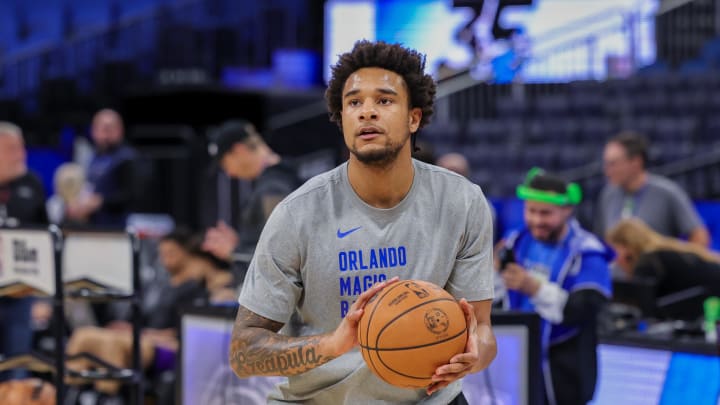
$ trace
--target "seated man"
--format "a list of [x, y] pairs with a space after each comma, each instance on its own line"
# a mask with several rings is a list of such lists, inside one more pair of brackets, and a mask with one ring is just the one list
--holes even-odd
[[[144, 315], [141, 339], [141, 360], [143, 368], [147, 368], [153, 363], [157, 348], [175, 351], [178, 345], [177, 332], [179, 321], [178, 313], [180, 306], [206, 301], [207, 293], [203, 284], [206, 270], [203, 266], [198, 266], [192, 255], [190, 244], [192, 238], [190, 234], [181, 230], [177, 230], [161, 238], [158, 250], [160, 261], [170, 275], [170, 288], [165, 289], [160, 299], [155, 305], [152, 311]], [[89, 353], [119, 368], [129, 368], [131, 364], [132, 336], [130, 324], [122, 322], [115, 322], [104, 328], [89, 326], [75, 329], [67, 344], [66, 351], [68, 356], [84, 353]], [[111, 395], [117, 393], [120, 382], [107, 380], [98, 382], [94, 385], [98, 391]], [[68, 370], [85, 370], [95, 366], [92, 361], [83, 357], [67, 361]]]
[[525, 182], [517, 188], [517, 196], [525, 201], [524, 211], [525, 227], [506, 236], [500, 243], [501, 257], [505, 257], [499, 271], [508, 291], [504, 299], [505, 309], [536, 311], [543, 320], [542, 327], [544, 362], [544, 387], [547, 404], [585, 404], [593, 398], [596, 380], [596, 316], [610, 296], [611, 283], [608, 265], [612, 254], [601, 241], [581, 227], [573, 217], [573, 207], [581, 201], [581, 192], [578, 186], [534, 168], [528, 175]]

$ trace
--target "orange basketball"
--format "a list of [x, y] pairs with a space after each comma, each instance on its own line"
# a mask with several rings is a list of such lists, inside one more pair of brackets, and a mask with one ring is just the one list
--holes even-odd
[[420, 388], [432, 384], [431, 378], [437, 367], [447, 363], [454, 355], [464, 352], [467, 339], [467, 327], [464, 313], [460, 306], [450, 294], [433, 283], [417, 280], [403, 280], [389, 286], [377, 293], [366, 306], [358, 327], [358, 337], [363, 358], [374, 374], [391, 385], [407, 388]]

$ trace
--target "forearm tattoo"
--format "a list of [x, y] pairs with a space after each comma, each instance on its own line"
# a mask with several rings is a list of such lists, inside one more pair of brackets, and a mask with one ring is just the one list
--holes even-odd
[[230, 363], [234, 371], [241, 377], [256, 375], [277, 375], [288, 376], [300, 374], [332, 360], [332, 356], [320, 353], [320, 337], [316, 336], [300, 337], [291, 337], [280, 335], [276, 333], [283, 325], [258, 315], [241, 306], [236, 317], [230, 349]]

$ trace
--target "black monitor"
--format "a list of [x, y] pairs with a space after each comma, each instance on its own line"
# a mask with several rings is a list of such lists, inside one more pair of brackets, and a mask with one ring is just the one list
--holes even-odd
[[703, 306], [704, 300], [711, 295], [707, 289], [703, 286], [696, 286], [662, 296], [659, 296], [656, 301], [656, 316], [668, 319], [695, 320], [705, 315]]
[[616, 279], [612, 281], [613, 295], [613, 302], [621, 303], [635, 307], [639, 309], [644, 317], [654, 317], [656, 312], [656, 284], [654, 280], [633, 278], [634, 279]]
[[647, 278], [636, 278], [625, 280], [613, 280], [613, 301], [637, 307], [645, 318], [673, 319], [686, 320], [695, 320], [703, 315], [703, 301], [711, 294], [704, 286], [697, 286], [662, 296], [658, 295], [655, 281]]

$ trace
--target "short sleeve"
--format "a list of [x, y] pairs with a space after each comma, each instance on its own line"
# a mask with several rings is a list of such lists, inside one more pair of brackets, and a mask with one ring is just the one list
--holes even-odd
[[302, 293], [302, 283], [300, 275], [301, 251], [300, 245], [302, 241], [298, 236], [297, 228], [288, 211], [287, 205], [281, 203], [271, 214], [261, 234], [240, 293], [239, 300], [240, 305], [259, 315], [278, 322], [287, 323], [294, 311]]
[[457, 255], [454, 268], [445, 289], [457, 298], [464, 298], [470, 301], [478, 301], [494, 299], [493, 270], [493, 227], [492, 216], [486, 199], [482, 193], [478, 191], [478, 194], [471, 203], [469, 211], [466, 216], [465, 234], [462, 239], [462, 245]]
[[596, 205], [593, 226], [593, 231], [599, 238], [604, 238], [606, 233], [608, 229], [607, 218], [607, 212], [609, 201], [609, 189], [607, 186], [602, 189]]
[[678, 186], [676, 192], [671, 194], [673, 209], [673, 213], [672, 217], [675, 219], [677, 230], [681, 236], [682, 235], [687, 236], [696, 228], [703, 226], [703, 224], [690, 199], [686, 193]]

